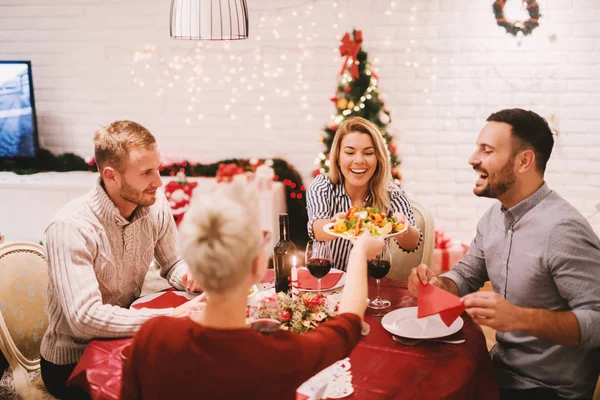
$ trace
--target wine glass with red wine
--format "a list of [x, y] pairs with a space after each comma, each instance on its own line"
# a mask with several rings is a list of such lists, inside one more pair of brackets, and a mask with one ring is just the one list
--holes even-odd
[[314, 276], [318, 282], [318, 294], [321, 294], [321, 279], [329, 273], [332, 265], [331, 260], [331, 254], [328, 242], [318, 241], [312, 240], [308, 242], [305, 255], [306, 266], [313, 277]]
[[379, 254], [373, 259], [369, 259], [367, 263], [369, 276], [376, 279], [376, 298], [368, 304], [368, 307], [374, 309], [383, 309], [388, 307], [392, 304], [387, 300], [381, 299], [380, 294], [380, 279], [386, 276], [390, 270], [391, 262], [391, 253], [388, 242], [386, 242], [380, 254]]

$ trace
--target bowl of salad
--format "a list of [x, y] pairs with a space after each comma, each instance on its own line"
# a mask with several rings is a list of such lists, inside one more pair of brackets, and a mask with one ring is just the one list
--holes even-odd
[[397, 221], [393, 216], [388, 216], [375, 207], [360, 208], [352, 206], [343, 218], [339, 218], [334, 222], [326, 224], [323, 229], [326, 233], [346, 239], [351, 239], [361, 235], [366, 231], [373, 237], [389, 237], [408, 230], [408, 225]]

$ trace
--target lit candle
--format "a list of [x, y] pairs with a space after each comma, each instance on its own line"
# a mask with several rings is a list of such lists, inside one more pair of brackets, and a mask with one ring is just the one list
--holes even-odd
[[294, 298], [299, 295], [298, 280], [298, 273], [296, 265], [296, 256], [293, 256], [292, 261], [291, 278], [292, 294], [292, 298]]

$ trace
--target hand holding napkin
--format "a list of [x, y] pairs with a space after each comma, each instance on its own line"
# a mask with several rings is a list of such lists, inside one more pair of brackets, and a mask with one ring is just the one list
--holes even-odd
[[460, 302], [460, 298], [437, 287], [431, 284], [423, 285], [420, 281], [419, 283], [418, 310], [417, 317], [422, 318], [439, 313], [442, 320], [449, 327], [460, 315], [465, 310], [464, 305]]

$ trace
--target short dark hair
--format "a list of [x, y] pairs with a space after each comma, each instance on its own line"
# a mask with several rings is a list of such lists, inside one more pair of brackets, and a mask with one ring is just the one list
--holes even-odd
[[526, 147], [531, 147], [535, 154], [536, 162], [536, 166], [539, 172], [543, 174], [551, 154], [554, 142], [553, 133], [545, 119], [533, 111], [516, 108], [512, 109], [505, 109], [491, 114], [486, 121], [502, 122], [511, 125], [513, 138], [519, 143], [519, 148]]

